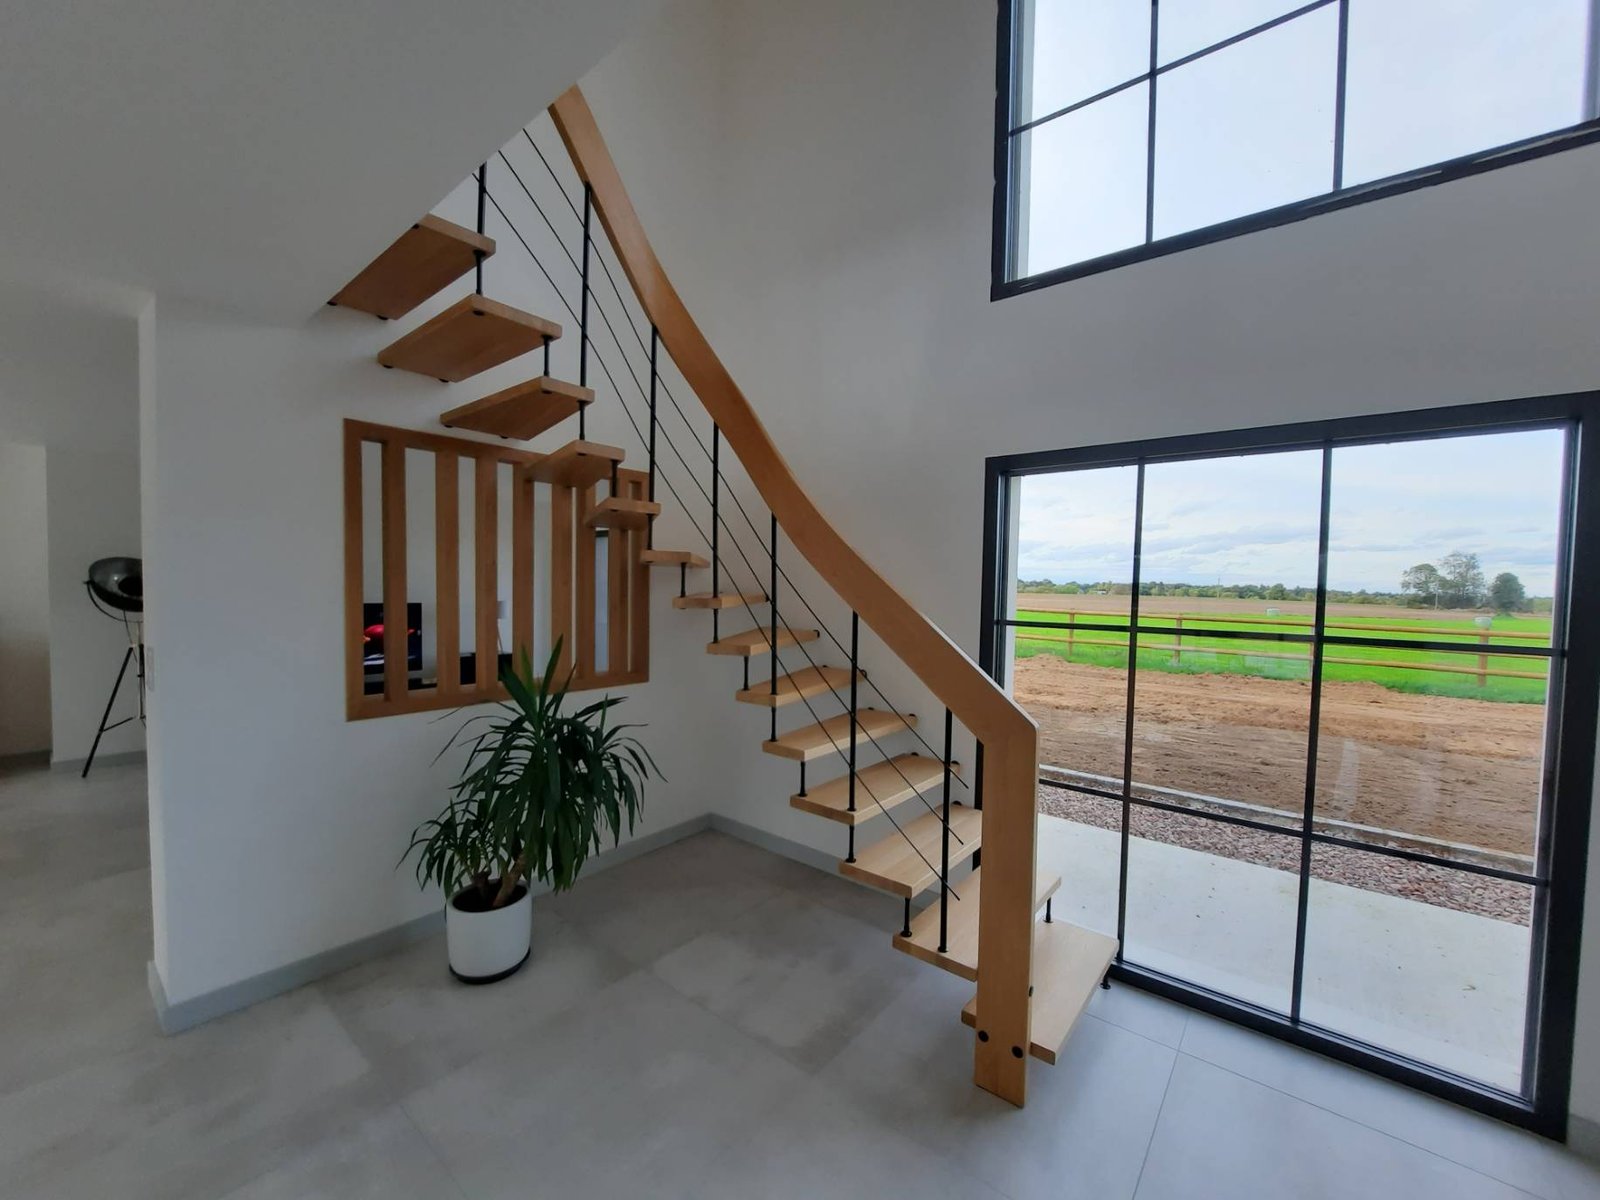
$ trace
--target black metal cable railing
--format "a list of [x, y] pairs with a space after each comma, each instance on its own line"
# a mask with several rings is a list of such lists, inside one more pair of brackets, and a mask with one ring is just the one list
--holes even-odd
[[[503, 149], [499, 155], [575, 269], [579, 265], [571, 256], [549, 216], [515, 168]], [[603, 254], [598, 254], [597, 258], [625, 319], [642, 351], [646, 350], [643, 338], [612, 271]], [[780, 566], [779, 573], [821, 631], [826, 634], [840, 654], [846, 653], [844, 645], [819, 615], [792, 578]], [[556, 189], [574, 216], [583, 219], [554, 168], [525, 127], [522, 135], [543, 165]], [[709, 458], [710, 454], [667, 382], [662, 381], [661, 388], [703, 455]], [[736, 491], [730, 486], [728, 490], [737, 510], [763, 553], [770, 553], [769, 548], [762, 543], [760, 534], [753, 520], [739, 499]], [[869, 678], [868, 684], [881, 702], [897, 717], [905, 717]], [[930, 754], [937, 754], [936, 748], [912, 725], [911, 733]], [[621, 341], [617, 339], [615, 330], [607, 318], [607, 328], [621, 349]], [[956, 782], [970, 790], [968, 782], [958, 776]], [[704, 489], [700, 488], [702, 496], [706, 496]], [[634, 376], [636, 386], [639, 380]]]
[[[586, 344], [590, 341], [585, 320], [573, 307], [571, 303], [556, 283], [541, 259], [506, 212], [492, 191], [485, 189], [484, 194], [503, 222], [511, 231], [570, 316], [580, 322], [580, 340]], [[692, 513], [673, 483], [659, 470], [659, 459], [651, 458], [651, 476], [660, 480], [703, 541], [713, 550], [713, 562], [716, 562], [717, 540], [714, 536], [718, 527], [714, 521], [712, 534], [708, 534], [694, 518]], [[653, 424], [649, 435], [642, 431], [607, 362], [595, 347], [594, 352], [595, 361], [614, 391], [624, 414], [642, 444], [652, 445], [656, 429]], [[939, 871], [894, 818], [888, 806], [862, 781], [861, 786], [890, 822], [898, 833], [917, 854], [929, 869], [938, 875]], [[800, 694], [799, 698], [804, 704], [813, 721], [822, 728], [834, 750], [849, 762], [853, 761], [851, 756], [825, 728], [823, 721], [808, 697]], [[916, 786], [907, 778], [899, 767], [868, 732], [869, 739], [884, 757], [893, 765], [907, 786], [911, 788], [932, 814], [938, 812]], [[694, 481], [693, 474], [682, 454], [676, 447], [668, 433], [662, 428], [661, 433], [681, 465]], [[621, 353], [622, 344], [598, 300], [595, 305], [596, 312], [600, 314]], [[745, 563], [754, 575], [754, 570], [743, 550], [731, 530], [726, 530]], [[959, 893], [948, 885], [947, 876], [941, 874], [940, 878], [943, 885], [943, 890], [956, 899], [960, 899]], [[820, 671], [819, 667], [801, 643], [795, 642], [811, 666]], [[756, 621], [754, 610], [741, 595], [741, 602], [753, 621]], [[959, 835], [950, 830], [947, 821], [945, 825], [946, 836], [953, 836], [964, 844]], [[794, 638], [794, 630], [784, 621], [784, 629]], [[630, 376], [633, 372], [624, 352], [624, 364], [629, 366]], [[852, 845], [852, 860], [854, 828], [852, 824], [850, 828]], [[641, 386], [641, 392], [648, 398], [650, 393]], [[856, 777], [852, 770], [852, 791]], [[907, 905], [907, 921], [909, 921], [909, 899]], [[700, 487], [701, 495], [705, 495], [704, 489]], [[832, 692], [838, 700], [837, 690]], [[854, 662], [851, 676], [854, 678]], [[724, 521], [722, 528], [727, 528]], [[634, 383], [638, 383], [636, 375]]]
[[[719, 543], [721, 533], [725, 531], [752, 579], [759, 580], [759, 575], [744, 547], [720, 513], [716, 501], [720, 483], [728, 481], [711, 451], [707, 451], [704, 443], [663, 379], [660, 385], [702, 452], [713, 459], [712, 492], [708, 493], [668, 432], [662, 427], [662, 435], [673, 454], [684, 468], [696, 489], [712, 508], [712, 544], [713, 594], [718, 593], [720, 581], [717, 577], [722, 560]], [[587, 279], [587, 256], [582, 267], [566, 247], [552, 221], [506, 154], [502, 149], [500, 157], [534, 208], [571, 265]], [[656, 385], [656, 377], [652, 375], [650, 390], [641, 382], [626, 351], [624, 344], [604, 307], [595, 296], [595, 308], [622, 357], [622, 361], [641, 396], [648, 400]], [[845, 653], [843, 645], [817, 613], [792, 579], [780, 566], [778, 570], [779, 577], [786, 582], [822, 632], [826, 633], [840, 653]], [[890, 712], [894, 714], [930, 754], [937, 755], [937, 751], [871, 679], [867, 677], [868, 685]], [[892, 765], [907, 787], [911, 788], [930, 813], [935, 811], [933, 806], [878, 741], [871, 731], [861, 730], [881, 756]], [[642, 350], [646, 346], [634, 322], [630, 311], [603, 255], [596, 255], [617, 299], [619, 305]], [[550, 285], [562, 296], [549, 273], [496, 200], [496, 209], [511, 227]], [[551, 173], [552, 179], [573, 213], [580, 221], [584, 218], [566, 194], [553, 170], [525, 129], [524, 135]], [[775, 559], [772, 550], [763, 544], [747, 512], [731, 487], [727, 490], [733, 497], [737, 509], [768, 556]], [[582, 317], [562, 298], [563, 303], [570, 315], [579, 320], [581, 328], [586, 331], [586, 308]], [[719, 610], [713, 609], [714, 636], [720, 632]], [[718, 432], [714, 426], [712, 451], [717, 448]], [[802, 652], [811, 666], [816, 667], [816, 663], [802, 647]], [[592, 201], [586, 185], [586, 211], [589, 211]], [[959, 775], [955, 780], [965, 787], [970, 786]], [[581, 335], [586, 346], [590, 340], [586, 332]], [[652, 352], [657, 339], [652, 327]], [[615, 389], [615, 381], [608, 371], [607, 376]], [[637, 423], [633, 422], [630, 413], [630, 421], [638, 433]], [[674, 497], [682, 504], [681, 498], [674, 492]], [[793, 630], [785, 623], [785, 627], [793, 635]], [[657, 426], [652, 425], [652, 439]]]

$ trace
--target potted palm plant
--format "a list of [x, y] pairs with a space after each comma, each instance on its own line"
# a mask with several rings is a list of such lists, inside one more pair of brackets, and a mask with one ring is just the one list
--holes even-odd
[[572, 887], [589, 855], [600, 852], [604, 832], [618, 844], [624, 824], [631, 833], [640, 812], [644, 780], [658, 771], [645, 748], [626, 731], [638, 727], [608, 723], [608, 715], [624, 698], [608, 696], [570, 714], [564, 708], [571, 677], [558, 681], [559, 641], [541, 677], [534, 677], [526, 653], [515, 670], [509, 663], [500, 674], [510, 700], [460, 726], [440, 754], [465, 744], [468, 758], [441, 814], [417, 826], [402, 862], [416, 852], [418, 885], [437, 884], [448, 898], [445, 924], [450, 971], [463, 982], [487, 984], [515, 973], [529, 957], [531, 942], [531, 882], [542, 881], [556, 892]]

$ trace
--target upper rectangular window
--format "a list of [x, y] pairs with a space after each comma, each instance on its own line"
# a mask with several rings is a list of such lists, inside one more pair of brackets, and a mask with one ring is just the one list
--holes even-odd
[[996, 298], [1600, 138], [1600, 0], [1310, 0], [1000, 0], [1000, 87], [998, 96], [993, 290]]

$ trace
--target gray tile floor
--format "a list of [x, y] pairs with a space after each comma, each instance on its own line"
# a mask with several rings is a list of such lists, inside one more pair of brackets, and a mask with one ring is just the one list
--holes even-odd
[[971, 986], [891, 951], [895, 903], [718, 834], [703, 834], [585, 879], [573, 893], [537, 904], [535, 959], [512, 981], [474, 990], [450, 982], [437, 938], [173, 1039], [156, 1032], [143, 979], [150, 938], [141, 771], [127, 766], [98, 769], [88, 783], [46, 771], [0, 774], [0, 1197], [220, 1198], [789, 1197], [1377, 1198], [1600, 1197], [1600, 1171], [1544, 1141], [1121, 986], [1099, 994], [1056, 1069], [1034, 1065], [1030, 1105], [1019, 1113], [970, 1086], [970, 1035], [956, 1018]]

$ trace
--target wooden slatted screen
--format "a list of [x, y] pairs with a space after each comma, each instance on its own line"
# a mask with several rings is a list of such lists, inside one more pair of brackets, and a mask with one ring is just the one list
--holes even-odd
[[[456, 707], [507, 698], [497, 676], [500, 659], [528, 655], [537, 671], [558, 637], [562, 639], [563, 672], [577, 666], [572, 685], [577, 690], [645, 682], [648, 678], [649, 569], [638, 560], [645, 543], [644, 531], [610, 530], [604, 561], [597, 561], [595, 531], [583, 522], [602, 485], [578, 489], [534, 481], [525, 470], [546, 456], [512, 447], [347, 419], [343, 446], [345, 679], [348, 720]], [[431, 615], [434, 653], [417, 671], [410, 660], [410, 605], [421, 605], [426, 626]], [[363, 447], [379, 447], [375, 538], [368, 546]], [[429, 535], [435, 568], [433, 595], [417, 595], [407, 576], [408, 555], [426, 554]], [[426, 472], [415, 472], [408, 491], [406, 451], [430, 454], [434, 468], [431, 510], [416, 492]], [[462, 540], [472, 538], [469, 612], [462, 613]], [[622, 470], [618, 486], [622, 496], [642, 496], [646, 475]], [[381, 644], [368, 641], [366, 612], [378, 603], [384, 616]], [[542, 550], [547, 550], [548, 600], [540, 612], [535, 584]], [[462, 533], [463, 462], [471, 482], [470, 531]], [[609, 650], [605, 671], [596, 667], [596, 632], [603, 620]], [[501, 595], [502, 533], [509, 537], [509, 595]], [[501, 487], [510, 474], [510, 531], [501, 530]], [[606, 613], [596, 613], [597, 570], [605, 571]], [[549, 490], [548, 521], [539, 522], [539, 489]], [[376, 589], [368, 584], [368, 550], [377, 552]], [[471, 671], [464, 671], [463, 629], [471, 632]], [[511, 645], [501, 644], [501, 602], [506, 605]], [[381, 648], [381, 668], [369, 669], [367, 659]]]

